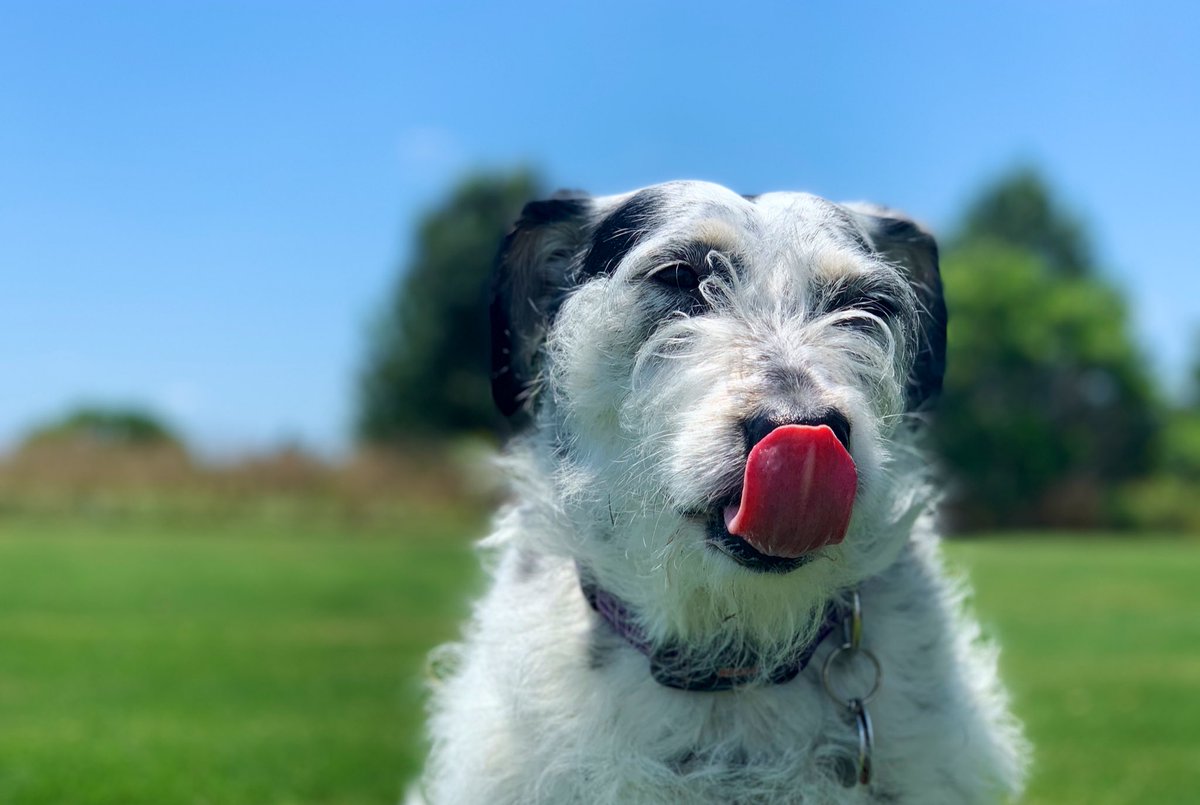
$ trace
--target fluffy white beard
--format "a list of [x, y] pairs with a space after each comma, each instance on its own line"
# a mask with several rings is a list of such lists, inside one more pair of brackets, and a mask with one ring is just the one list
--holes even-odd
[[[708, 289], [721, 315], [676, 319], [659, 326], [645, 344], [630, 320], [631, 303], [597, 281], [572, 296], [551, 341], [537, 430], [517, 451], [534, 470], [519, 498], [538, 502], [548, 527], [535, 530], [557, 541], [539, 549], [569, 556], [592, 573], [602, 587], [631, 605], [645, 633], [656, 641], [683, 640], [714, 656], [723, 651], [752, 651], [765, 665], [781, 661], [815, 636], [830, 598], [893, 563], [916, 519], [932, 502], [922, 463], [912, 443], [913, 433], [901, 414], [903, 352], [896, 338], [882, 326], [872, 334], [837, 326], [834, 319], [808, 322], [780, 304], [760, 311], [745, 303], [741, 287]], [[746, 457], [740, 422], [774, 392], [773, 369], [800, 366], [820, 392], [819, 404], [842, 411], [852, 424], [851, 450], [861, 482], [849, 530], [843, 543], [821, 549], [811, 562], [789, 573], [761, 573], [744, 568], [706, 544], [704, 526], [681, 511], [739, 484]]]

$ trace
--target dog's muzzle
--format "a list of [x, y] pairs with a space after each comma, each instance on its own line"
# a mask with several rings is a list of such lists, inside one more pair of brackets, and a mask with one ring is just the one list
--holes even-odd
[[842, 417], [827, 417], [809, 424], [789, 424], [767, 428], [746, 428], [751, 447], [747, 460], [740, 499], [720, 508], [709, 521], [710, 543], [740, 563], [756, 570], [787, 571], [799, 566], [809, 554], [823, 547], [841, 542], [847, 532], [857, 490], [858, 478], [855, 464], [847, 449], [848, 426]]

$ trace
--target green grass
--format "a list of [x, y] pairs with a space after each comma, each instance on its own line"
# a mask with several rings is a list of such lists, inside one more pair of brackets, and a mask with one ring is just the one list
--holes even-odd
[[1113, 805], [1117, 803], [1186, 803], [1200, 801], [1200, 598], [1200, 543], [1162, 539], [1116, 538], [1090, 540], [1049, 536], [952, 544], [950, 555], [971, 571], [978, 613], [1002, 645], [1001, 666], [1035, 746], [1035, 775], [1026, 802]]
[[[314, 524], [295, 527], [248, 522], [205, 525], [160, 521], [0, 520], [0, 803], [94, 805], [188, 803], [394, 803], [419, 762], [420, 675], [426, 650], [454, 634], [479, 575], [464, 536], [479, 529], [471, 517], [436, 515], [410, 521], [402, 533]], [[952, 558], [972, 571], [981, 619], [1003, 644], [1002, 664], [1038, 751], [1029, 803], [1186, 802], [1200, 789], [1200, 545], [1166, 540], [1087, 541], [1047, 537], [980, 541], [952, 546]]]
[[459, 520], [445, 527], [415, 524], [411, 534], [352, 534], [314, 528], [272, 534], [252, 525], [208, 529], [184, 526], [0, 523], [0, 803], [95, 805], [193, 803], [395, 803], [419, 761], [420, 675], [428, 647], [451, 636], [466, 608], [463, 595], [475, 577], [474, 562], [461, 534], [476, 527]]

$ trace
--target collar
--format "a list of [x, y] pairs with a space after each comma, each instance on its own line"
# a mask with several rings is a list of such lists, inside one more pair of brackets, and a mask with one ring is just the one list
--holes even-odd
[[638, 624], [629, 606], [614, 595], [602, 589], [580, 567], [579, 575], [582, 592], [588, 603], [618, 636], [649, 659], [651, 676], [661, 685], [686, 691], [707, 692], [722, 691], [757, 682], [781, 684], [791, 681], [808, 665], [820, 644], [836, 627], [841, 620], [840, 607], [827, 603], [821, 626], [813, 640], [799, 649], [787, 662], [765, 670], [758, 663], [745, 664], [746, 657], [741, 653], [718, 659], [714, 671], [712, 662], [694, 663], [686, 646], [677, 645], [655, 646]]

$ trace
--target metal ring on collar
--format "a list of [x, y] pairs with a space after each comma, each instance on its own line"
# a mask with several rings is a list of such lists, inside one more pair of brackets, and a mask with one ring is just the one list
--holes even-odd
[[843, 620], [844, 642], [850, 645], [850, 647], [856, 649], [860, 647], [861, 643], [863, 628], [862, 608], [860, 595], [858, 590], [852, 590], [849, 610]]
[[[822, 679], [826, 691], [832, 699], [850, 709], [856, 699], [863, 705], [872, 701], [880, 689], [883, 673], [881, 664], [875, 654], [868, 649], [862, 648], [854, 648], [848, 643], [839, 647], [829, 654], [822, 668]], [[839, 695], [834, 689], [831, 680], [831, 670], [836, 657], [848, 652], [865, 656], [874, 667], [875, 674], [873, 682], [869, 690], [865, 695], [858, 697], [847, 697]]]
[[872, 770], [874, 739], [872, 722], [864, 703], [860, 700], [851, 700], [850, 708], [854, 715], [859, 739], [859, 748], [857, 768], [859, 785], [869, 785], [872, 777]]

